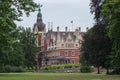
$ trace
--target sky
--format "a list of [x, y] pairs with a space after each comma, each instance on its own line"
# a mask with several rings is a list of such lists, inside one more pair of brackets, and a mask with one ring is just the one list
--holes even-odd
[[[53, 22], [53, 30], [57, 31], [57, 26], [59, 26], [60, 30], [60, 31], [64, 31], [66, 26], [67, 26], [70, 31], [74, 31], [76, 28], [81, 27], [81, 31], [86, 31], [86, 27], [90, 27], [89, 28], [93, 26], [94, 21], [93, 19], [93, 15], [91, 15], [90, 10], [90, 5], [89, 7], [90, 1], [91, 0], [35, 0], [33, 1], [39, 4], [41, 4], [44, 6], [41, 9], [43, 21], [46, 25], [46, 28], [48, 28], [48, 22]], [[24, 20], [20, 22], [17, 22], [17, 25], [20, 26], [30, 27], [33, 28], [33, 26], [36, 22], [37, 16], [38, 11], [34, 11], [36, 12], [32, 12], [29, 17], [26, 17], [24, 14], [22, 18]], [[73, 24], [70, 22], [73, 21]]]

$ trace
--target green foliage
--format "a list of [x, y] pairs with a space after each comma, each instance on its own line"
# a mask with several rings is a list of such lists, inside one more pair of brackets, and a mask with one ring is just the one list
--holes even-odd
[[36, 37], [36, 35], [32, 32], [30, 28], [26, 28], [22, 27], [21, 26], [19, 35], [20, 45], [21, 43], [23, 53], [25, 58], [25, 63], [24, 61], [25, 66], [29, 68], [29, 67], [33, 67], [35, 65], [34, 62], [34, 58], [35, 54], [38, 50], [38, 49], [35, 43]]
[[89, 0], [91, 1], [90, 5], [91, 13], [94, 14], [94, 19], [96, 23], [96, 24], [103, 23], [104, 23], [104, 21], [102, 17], [100, 16], [102, 7], [105, 0]]
[[69, 68], [73, 68], [73, 67], [77, 68], [81, 66], [78, 64], [64, 64], [62, 65], [58, 65], [46, 66], [42, 66], [41, 69], [44, 70], [54, 70], [62, 68], [67, 68], [65, 69]]
[[[96, 61], [96, 62], [100, 61], [100, 62], [96, 64], [98, 64], [102, 66], [102, 67], [109, 68], [110, 66], [110, 59], [111, 53], [110, 55], [112, 46], [112, 40], [110, 40], [107, 33], [108, 31], [107, 25], [108, 25], [110, 24], [106, 22], [104, 17], [102, 16], [101, 15], [103, 8], [104, 4], [106, 4], [106, 1], [110, 1], [108, 0], [91, 0], [90, 7], [91, 5], [91, 13], [94, 14], [95, 25], [94, 25], [92, 33], [94, 36], [90, 36], [94, 38], [92, 39], [91, 39], [95, 45], [92, 46], [95, 48], [91, 48], [91, 50], [95, 51], [93, 53], [94, 55], [96, 52], [97, 56], [95, 55], [94, 56]], [[105, 12], [106, 16], [108, 16], [108, 13]], [[99, 56], [104, 56], [103, 58]], [[93, 66], [97, 66], [99, 65], [95, 65]], [[92, 50], [95, 49], [96, 51]], [[88, 57], [90, 56], [85, 55]], [[113, 0], [116, 1], [118, 0]], [[96, 60], [97, 59], [98, 57], [98, 60]], [[109, 11], [111, 11], [110, 9]]]
[[4, 67], [4, 72], [24, 72], [25, 71], [23, 67], [21, 66], [17, 67], [15, 66], [7, 65], [5, 66]]
[[56, 65], [52, 65], [54, 66], [42, 66], [41, 69], [44, 70], [55, 70], [60, 68], [62, 66]]
[[111, 62], [114, 68], [119, 67], [120, 65], [120, 30], [119, 32], [120, 28], [120, 0], [105, 0], [105, 2], [102, 8], [102, 12], [101, 15], [105, 20], [107, 24], [108, 22], [108, 27], [107, 25], [108, 29], [108, 32], [109, 36], [113, 42], [112, 50], [112, 54], [111, 57], [112, 61]]
[[116, 68], [111, 72], [108, 74], [115, 74], [113, 75], [117, 74], [120, 74], [120, 68], [116, 67], [118, 68]]
[[[80, 71], [82, 73], [88, 73], [92, 72], [92, 67], [91, 69], [90, 64], [89, 60], [88, 62], [84, 53], [82, 53], [80, 57], [80, 64], [81, 62]], [[88, 33], [89, 33], [89, 32], [88, 31]], [[90, 33], [90, 35], [91, 35], [91, 34]]]
[[66, 64], [65, 63], [64, 68], [71, 68], [75, 65], [73, 64]]
[[[24, 66], [24, 54], [22, 53], [22, 49], [21, 44], [17, 41], [19, 41], [19, 31], [15, 23], [15, 21], [20, 21], [23, 13], [24, 12], [27, 14], [25, 15], [29, 15], [29, 13], [35, 11], [35, 9], [37, 6], [37, 4], [32, 1], [34, 0], [25, 0], [27, 1], [23, 0], [24, 1], [20, 0], [0, 0], [0, 64], [3, 70], [4, 68], [4, 66], [10, 67], [10, 66], [14, 66], [18, 67], [19, 66]], [[9, 66], [6, 65], [11, 65]], [[3, 71], [2, 69], [1, 72]]]
[[88, 73], [92, 72], [92, 68], [89, 66], [81, 66], [80, 68], [80, 72], [83, 73]]
[[88, 30], [90, 31], [86, 33], [84, 37], [84, 42], [82, 44], [82, 52], [81, 59], [84, 59], [80, 61], [82, 61], [81, 64], [92, 65], [96, 67], [97, 67], [101, 66], [106, 68], [106, 66], [107, 68], [109, 63], [108, 60], [108, 56], [110, 55], [111, 47], [111, 42], [107, 35], [107, 33], [105, 25], [101, 24], [99, 24], [95, 25], [91, 30]]

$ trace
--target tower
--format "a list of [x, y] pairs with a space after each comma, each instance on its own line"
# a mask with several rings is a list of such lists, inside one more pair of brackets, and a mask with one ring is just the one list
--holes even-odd
[[36, 53], [35, 56], [36, 56], [35, 59], [36, 63], [36, 67], [37, 71], [39, 71], [39, 67], [42, 66], [42, 60], [44, 56], [43, 50], [44, 51], [45, 50], [45, 46], [46, 42], [45, 39], [46, 29], [46, 25], [43, 23], [41, 9], [42, 5], [39, 5], [37, 16], [37, 19], [35, 25], [34, 23], [33, 31], [36, 35], [37, 33], [36, 41], [35, 42], [39, 50], [40, 51]]
[[42, 16], [41, 9], [42, 5], [39, 5], [39, 7], [37, 17], [37, 22], [42, 22]]
[[43, 23], [41, 10], [42, 5], [39, 5], [37, 17], [36, 23], [35, 23], [33, 28], [33, 32], [41, 32], [45, 33], [46, 31], [46, 27], [44, 23]]

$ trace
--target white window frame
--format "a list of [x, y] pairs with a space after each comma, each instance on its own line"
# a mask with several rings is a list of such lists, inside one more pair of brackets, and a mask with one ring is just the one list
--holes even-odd
[[75, 56], [75, 52], [73, 50], [71, 53], [72, 56]]
[[66, 51], [64, 52], [65, 56], [68, 56], [68, 52]]

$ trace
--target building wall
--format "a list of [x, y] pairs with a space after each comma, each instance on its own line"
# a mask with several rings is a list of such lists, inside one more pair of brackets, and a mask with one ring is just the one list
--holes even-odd
[[60, 56], [63, 56], [69, 59], [71, 64], [72, 62], [73, 64], [72, 60], [73, 62], [73, 59], [75, 64], [77, 64], [79, 63], [79, 59], [80, 51], [75, 49], [72, 50], [68, 49], [63, 49], [65, 50], [60, 50]]
[[[47, 62], [48, 65], [52, 65], [55, 62], [59, 62], [60, 64], [64, 64], [66, 63], [66, 59], [65, 61], [64, 58], [69, 60], [67, 62], [67, 63], [72, 64], [78, 64], [79, 62], [80, 51], [79, 50], [81, 45], [79, 44], [79, 40], [83, 40], [82, 39], [80, 32], [77, 30], [74, 32], [67, 32], [61, 31], [63, 32], [57, 31], [59, 32], [53, 32], [55, 31], [48, 33], [50, 32], [44, 33], [46, 32], [39, 32], [38, 39], [37, 37], [38, 41], [38, 45], [39, 47], [42, 46], [44, 46], [40, 49], [43, 51], [44, 57], [50, 58], [49, 59]], [[59, 56], [62, 56], [63, 57], [63, 61], [62, 59], [59, 60], [51, 59]], [[62, 35], [66, 35], [65, 37]]]
[[[59, 27], [57, 27], [57, 31], [53, 31], [52, 29], [53, 27], [53, 23], [52, 23], [47, 26], [50, 28], [50, 27], [52, 28], [47, 30], [49, 31], [47, 33], [46, 30], [46, 26], [43, 22], [42, 19], [42, 15], [40, 7], [39, 6], [37, 17], [36, 23], [34, 24], [33, 31], [35, 34], [39, 34], [38, 35], [35, 42], [38, 47], [40, 51], [39, 50], [38, 55], [42, 53], [39, 52], [42, 52], [44, 56], [40, 57], [41, 58], [43, 58], [43, 61], [45, 57], [49, 58], [48, 63], [48, 65], [50, 65], [54, 62], [58, 62], [57, 61], [61, 63], [61, 64], [65, 63], [65, 62], [67, 59], [68, 63], [72, 63], [76, 64], [79, 63], [79, 58], [80, 52], [79, 50], [81, 46], [79, 43], [79, 41], [82, 41], [81, 30], [80, 32], [81, 28], [80, 27], [75, 30], [74, 32], [72, 31], [68, 31], [68, 27], [65, 27], [65, 31], [59, 31]], [[39, 58], [39, 57], [40, 56], [36, 56], [36, 58]], [[43, 62], [44, 64], [44, 61]]]

